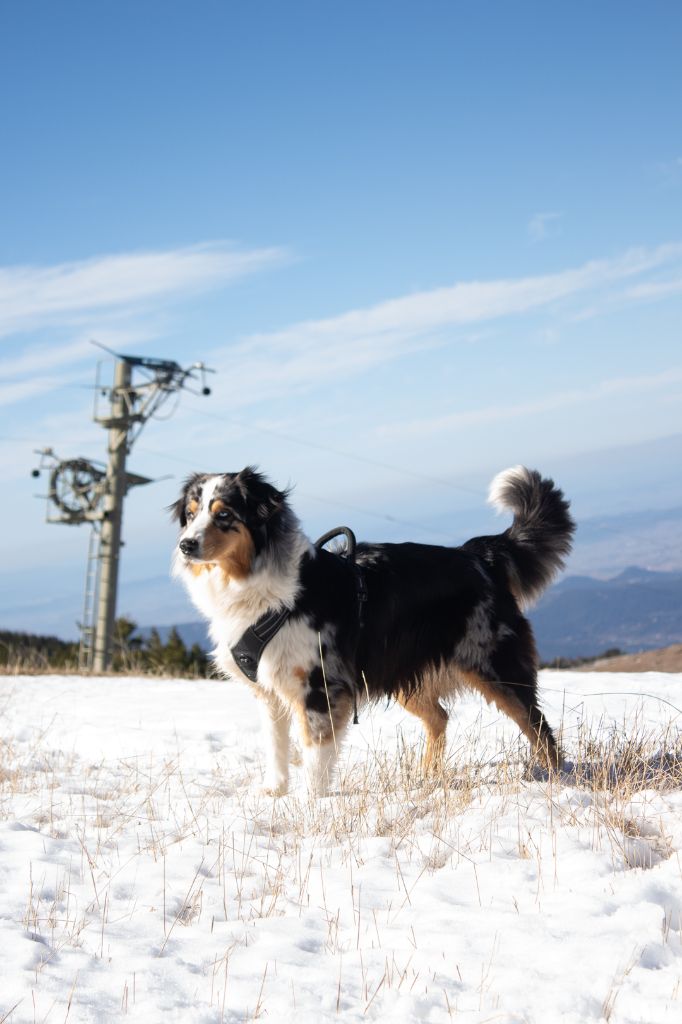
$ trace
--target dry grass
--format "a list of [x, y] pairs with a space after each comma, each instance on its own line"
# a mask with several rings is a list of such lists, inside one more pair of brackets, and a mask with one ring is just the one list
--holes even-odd
[[27, 651], [23, 648], [8, 647], [3, 653], [3, 661], [0, 665], [0, 676], [47, 675], [72, 675], [79, 674], [77, 659], [67, 660], [62, 664], [55, 665], [53, 661], [39, 651]]
[[[43, 676], [72, 676], [88, 678], [95, 674], [79, 668], [76, 660], [66, 662], [62, 665], [55, 665], [37, 651], [29, 655], [19, 654], [10, 657], [6, 663], [0, 665], [0, 677]], [[128, 666], [95, 673], [97, 678], [133, 678], [142, 677], [155, 678], [194, 679], [218, 678], [217, 674], [202, 675], [197, 671], [192, 671], [160, 665], [155, 667], [147, 666], [131, 661]]]
[[[502, 846], [518, 858], [537, 862], [539, 873], [558, 872], [562, 834], [578, 829], [595, 848], [608, 851], [616, 868], [651, 868], [673, 852], [653, 797], [682, 785], [682, 737], [672, 726], [648, 729], [640, 719], [622, 730], [590, 731], [584, 726], [562, 740], [573, 762], [563, 778], [549, 777], [519, 754], [527, 748], [514, 741], [487, 760], [479, 759], [479, 736], [471, 736], [448, 748], [448, 757], [437, 775], [422, 775], [421, 751], [398, 741], [393, 751], [379, 746], [344, 761], [337, 792], [327, 799], [314, 799], [299, 791], [278, 801], [258, 794], [248, 785], [253, 768], [228, 776], [217, 768], [210, 778], [187, 771], [180, 756], [162, 763], [135, 758], [114, 763], [82, 764], [75, 754], [53, 750], [44, 732], [20, 748], [11, 737], [0, 742], [0, 820], [23, 808], [22, 820], [78, 852], [67, 868], [28, 867], [22, 929], [36, 942], [35, 987], [45, 966], [66, 949], [83, 950], [99, 961], [112, 955], [109, 936], [112, 921], [133, 920], [143, 911], [159, 920], [157, 956], [164, 956], [178, 931], [194, 928], [211, 937], [217, 926], [225, 927], [211, 962], [204, 963], [201, 996], [225, 1013], [230, 957], [247, 942], [253, 922], [292, 914], [292, 903], [302, 911], [317, 907], [326, 927], [325, 951], [338, 958], [338, 1001], [351, 980], [342, 957], [349, 952], [348, 928], [325, 890], [325, 866], [340, 860], [348, 869], [359, 952], [368, 933], [381, 949], [386, 928], [394, 928], [423, 875], [433, 875], [449, 864], [470, 863], [477, 887], [476, 863]], [[368, 843], [382, 839], [392, 862], [399, 894], [382, 922], [362, 906], [361, 886], [354, 878], [368, 858]], [[361, 992], [366, 1013], [382, 991], [409, 989], [420, 975], [409, 957], [388, 952], [381, 977], [354, 963], [353, 989]], [[140, 978], [130, 977], [121, 992], [121, 1014], [134, 1006]], [[249, 1019], [259, 1019], [267, 1007], [267, 965]], [[156, 888], [129, 889], [130, 876], [156, 880]], [[169, 886], [167, 864], [172, 858], [175, 883]], [[65, 1018], [63, 1005], [55, 1010], [54, 1020]]]

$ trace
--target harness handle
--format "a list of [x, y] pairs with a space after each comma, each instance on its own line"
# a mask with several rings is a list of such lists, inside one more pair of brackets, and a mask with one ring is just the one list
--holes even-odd
[[323, 547], [332, 540], [341, 535], [345, 536], [347, 544], [345, 552], [339, 553], [342, 557], [349, 558], [354, 564], [356, 553], [356, 548], [357, 544], [355, 535], [350, 528], [344, 526], [333, 529], [322, 535], [315, 543], [315, 547], [319, 549]]

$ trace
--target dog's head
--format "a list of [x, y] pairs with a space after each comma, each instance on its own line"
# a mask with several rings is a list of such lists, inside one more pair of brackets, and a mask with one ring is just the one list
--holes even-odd
[[279, 491], [251, 466], [238, 473], [212, 474], [195, 474], [187, 480], [180, 497], [171, 507], [172, 514], [179, 522], [181, 531], [178, 543], [178, 558], [181, 566], [200, 572], [203, 567], [217, 565], [231, 578], [243, 579], [251, 573], [255, 558], [279, 532], [280, 520], [286, 509], [286, 492]]

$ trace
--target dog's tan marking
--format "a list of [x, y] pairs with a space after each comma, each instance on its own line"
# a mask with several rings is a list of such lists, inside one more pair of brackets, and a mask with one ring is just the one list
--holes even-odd
[[195, 498], [191, 498], [188, 503], [186, 511], [188, 515], [194, 516], [198, 511], [200, 507], [199, 501]]
[[415, 689], [401, 692], [397, 699], [402, 706], [421, 720], [426, 731], [426, 747], [422, 764], [423, 770], [427, 772], [436, 771], [442, 764], [445, 747], [445, 736], [449, 714], [440, 703], [440, 699], [454, 695], [462, 687], [462, 682], [452, 665], [438, 667], [432, 666], [423, 671]]
[[228, 507], [222, 499], [218, 498], [212, 500], [209, 506], [209, 513], [213, 516], [217, 515]]
[[308, 672], [301, 666], [295, 666], [292, 671], [293, 676], [301, 682], [304, 683], [308, 680]]
[[442, 763], [445, 746], [445, 739], [448, 720], [448, 714], [439, 702], [436, 688], [424, 687], [409, 693], [401, 691], [397, 698], [402, 707], [419, 718], [423, 723], [426, 733], [426, 748], [423, 759], [422, 766], [425, 771], [434, 771]]
[[313, 739], [311, 734], [306, 705], [302, 702], [292, 702], [292, 711], [297, 723], [299, 736], [301, 743], [304, 747], [309, 747], [313, 746]]
[[465, 684], [481, 693], [488, 703], [494, 703], [498, 709], [514, 721], [524, 735], [528, 738], [534, 753], [544, 761], [549, 768], [556, 769], [560, 767], [560, 754], [549, 728], [540, 713], [537, 725], [533, 723], [530, 711], [512, 691], [502, 683], [489, 682], [474, 672], [462, 670], [459, 674]]
[[209, 571], [215, 568], [215, 563], [205, 562], [207, 563], [189, 563], [188, 567], [193, 574], [198, 577], [204, 572]]
[[239, 580], [246, 578], [250, 574], [255, 550], [253, 540], [247, 527], [242, 523], [236, 523], [229, 531], [223, 531], [212, 525], [206, 528], [203, 544], [203, 555], [210, 561], [219, 565], [227, 579], [233, 578]]

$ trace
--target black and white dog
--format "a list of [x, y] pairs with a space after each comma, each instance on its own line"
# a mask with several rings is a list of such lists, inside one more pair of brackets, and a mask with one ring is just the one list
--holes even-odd
[[318, 794], [327, 791], [338, 747], [355, 706], [364, 700], [392, 696], [424, 723], [427, 741], [425, 763], [433, 767], [442, 757], [448, 715], [441, 702], [464, 686], [475, 689], [513, 719], [530, 741], [534, 751], [550, 768], [558, 768], [560, 756], [551, 730], [537, 703], [537, 655], [530, 625], [520, 609], [540, 594], [565, 562], [575, 527], [562, 492], [534, 471], [519, 467], [500, 473], [491, 484], [490, 503], [515, 514], [511, 527], [499, 535], [477, 537], [456, 548], [410, 543], [358, 544], [356, 562], [312, 545], [302, 531], [285, 492], [277, 489], [250, 466], [238, 473], [193, 475], [172, 510], [182, 527], [173, 572], [183, 579], [196, 606], [209, 619], [216, 665], [222, 673], [250, 684], [261, 699], [268, 748], [265, 790], [275, 795], [287, 793], [290, 721], [297, 723], [309, 787]]

